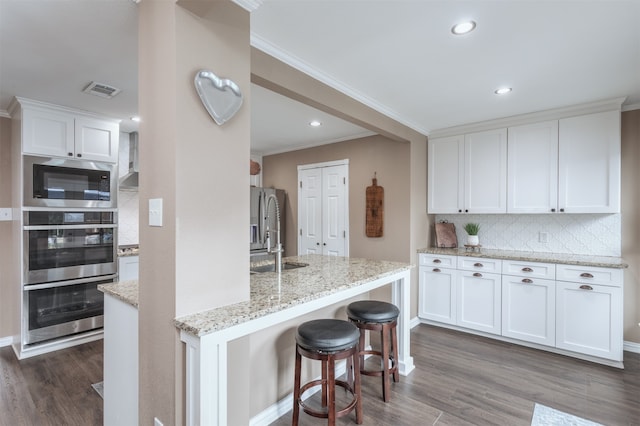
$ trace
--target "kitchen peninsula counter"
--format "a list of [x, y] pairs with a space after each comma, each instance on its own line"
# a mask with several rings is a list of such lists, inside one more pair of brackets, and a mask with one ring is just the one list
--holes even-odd
[[175, 324], [186, 347], [186, 425], [227, 425], [227, 343], [240, 337], [248, 335], [370, 291], [391, 283], [392, 302], [400, 308], [400, 315], [398, 319], [398, 364], [400, 373], [406, 375], [414, 369], [413, 360], [409, 353], [410, 319], [410, 273], [413, 265], [406, 263], [317, 255], [306, 255], [284, 258], [284, 262], [309, 264], [302, 268], [283, 270], [281, 274], [270, 272], [250, 274], [250, 299], [247, 301], [177, 318]]
[[534, 252], [507, 250], [490, 249], [470, 250], [463, 248], [443, 248], [433, 247], [416, 250], [418, 253], [485, 258], [533, 262], [588, 266], [622, 269], [629, 267], [622, 258], [618, 257], [566, 254], [567, 253], [556, 253]]
[[106, 294], [114, 297], [132, 306], [137, 309], [138, 307], [138, 280], [128, 280], [130, 281], [125, 281], [108, 284], [102, 284], [98, 285], [98, 290]]

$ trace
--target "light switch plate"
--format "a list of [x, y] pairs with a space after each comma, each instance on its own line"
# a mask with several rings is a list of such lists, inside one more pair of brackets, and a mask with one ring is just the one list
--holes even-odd
[[154, 226], [159, 227], [163, 226], [163, 198], [158, 198], [156, 199], [149, 199], [149, 226]]
[[12, 219], [12, 209], [10, 208], [0, 208], [0, 221], [11, 221]]

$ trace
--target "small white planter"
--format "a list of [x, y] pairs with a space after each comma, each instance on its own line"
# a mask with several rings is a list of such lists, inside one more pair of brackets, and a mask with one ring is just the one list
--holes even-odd
[[478, 235], [468, 235], [467, 238], [467, 245], [474, 246], [480, 245], [479, 244], [479, 239]]

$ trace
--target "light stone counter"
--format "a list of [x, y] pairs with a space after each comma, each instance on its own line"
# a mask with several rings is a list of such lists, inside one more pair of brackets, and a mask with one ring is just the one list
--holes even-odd
[[104, 293], [112, 296], [138, 309], [138, 280], [131, 280], [129, 281], [116, 282], [111, 284], [102, 284], [98, 285], [98, 290]]
[[462, 256], [522, 261], [575, 265], [612, 268], [623, 269], [629, 267], [622, 258], [617, 257], [581, 255], [554, 253], [532, 252], [489, 249], [482, 249], [473, 251], [462, 248], [435, 248], [424, 248], [416, 251], [420, 253], [443, 255]]
[[290, 308], [354, 287], [404, 271], [410, 270], [412, 265], [405, 263], [319, 255], [306, 255], [284, 258], [285, 262], [309, 264], [309, 266], [295, 269], [283, 270], [281, 275], [271, 272], [250, 274], [250, 300], [182, 317], [175, 320], [175, 324], [179, 329], [198, 337]]

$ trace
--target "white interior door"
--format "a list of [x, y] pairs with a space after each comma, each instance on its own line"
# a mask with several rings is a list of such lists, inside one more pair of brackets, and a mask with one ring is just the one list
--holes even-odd
[[299, 167], [298, 174], [299, 181], [298, 208], [299, 235], [298, 254], [317, 254], [341, 256], [348, 256], [348, 184], [347, 180], [348, 170], [348, 163], [326, 163]]

